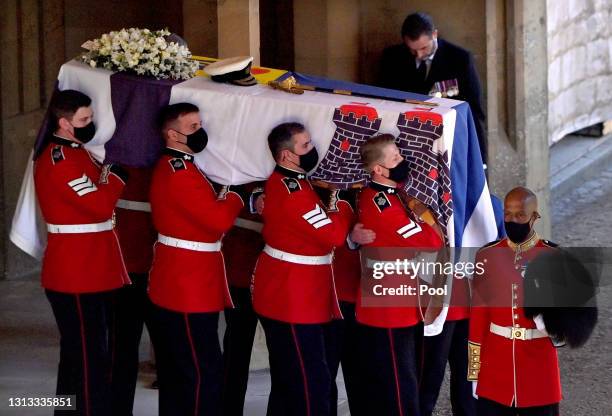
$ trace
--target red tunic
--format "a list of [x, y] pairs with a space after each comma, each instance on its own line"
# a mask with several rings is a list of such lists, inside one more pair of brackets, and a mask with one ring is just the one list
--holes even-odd
[[[193, 162], [193, 155], [168, 148], [155, 167], [152, 180], [150, 198], [154, 224], [159, 233], [172, 238], [204, 243], [214, 243], [222, 239], [224, 233], [230, 229], [243, 206], [243, 200], [235, 192], [227, 192], [223, 197], [218, 197], [212, 185]], [[220, 251], [206, 252], [174, 247], [157, 242], [155, 246], [153, 264], [150, 272], [149, 295], [153, 303], [161, 307], [179, 312], [191, 313], [220, 311], [232, 305], [226, 279], [223, 257]]]
[[[129, 273], [148, 273], [152, 264], [153, 254], [153, 246], [157, 238], [157, 232], [153, 225], [149, 201], [149, 194], [152, 170], [148, 168], [126, 168], [130, 178], [121, 196], [119, 205], [116, 209], [116, 226], [119, 237], [126, 267]], [[137, 202], [134, 207], [121, 207], [124, 202], [130, 203]]]
[[467, 278], [461, 278], [463, 279], [454, 278], [452, 285], [452, 291], [450, 303], [446, 318], [447, 321], [453, 321], [465, 319], [468, 319], [470, 315], [470, 299], [469, 286]]
[[[230, 287], [245, 288], [249, 288], [257, 260], [263, 248], [264, 244], [261, 232], [263, 225], [260, 215], [251, 212], [251, 208], [255, 212], [255, 207], [250, 207], [248, 203], [243, 209], [236, 221], [235, 225], [224, 238], [223, 247], [223, 253], [225, 260], [228, 280]], [[262, 183], [257, 182], [245, 185], [247, 190], [252, 192], [251, 197], [253, 205], [255, 202], [259, 191], [263, 191]]]
[[[334, 252], [333, 269], [335, 283], [338, 300], [345, 302], [355, 303], [359, 292], [359, 285], [361, 277], [361, 266], [360, 253], [358, 249], [350, 249], [346, 243], [337, 247]], [[353, 215], [353, 219], [351, 222], [351, 229], [356, 221], [356, 215]]]
[[523, 252], [518, 254], [506, 238], [489, 245], [477, 252], [476, 262], [484, 262], [485, 271], [483, 275], [474, 277], [473, 283], [474, 305], [471, 311], [469, 337], [470, 349], [480, 348], [480, 372], [475, 368], [478, 382], [477, 395], [492, 400], [507, 406], [515, 405], [521, 407], [541, 406], [560, 402], [562, 398], [557, 353], [549, 337], [529, 340], [511, 339], [490, 332], [490, 323], [506, 327], [536, 328], [535, 321], [524, 316], [523, 303], [523, 280], [522, 273], [527, 263], [542, 251], [553, 250], [544, 240], [539, 240], [536, 235], [533, 241], [527, 241], [521, 245]]
[[[398, 196], [396, 189], [372, 181], [370, 186], [361, 191], [359, 199], [359, 222], [363, 224], [364, 228], [373, 230], [376, 234], [376, 241], [364, 247], [406, 247], [438, 249], [443, 247], [443, 242], [433, 228], [424, 222], [419, 222], [413, 218]], [[357, 298], [356, 315], [357, 321], [366, 325], [385, 328], [393, 328], [413, 326], [421, 321], [421, 315], [417, 306], [363, 306], [363, 295]]]
[[[58, 225], [101, 223], [111, 219], [116, 202], [124, 187], [124, 182], [115, 174], [109, 173], [106, 178], [101, 178], [101, 167], [82, 146], [76, 143], [53, 135], [51, 141], [35, 162], [34, 178], [37, 196], [44, 219], [47, 223]], [[60, 292], [73, 293], [102, 292], [118, 288], [129, 282], [115, 230], [107, 231], [67, 234], [49, 233], [42, 268], [42, 286], [47, 289]]]
[[[277, 166], [267, 182], [265, 188], [266, 200], [263, 214], [264, 226], [262, 233], [266, 244], [276, 249], [293, 254], [307, 256], [324, 256], [330, 254], [335, 247], [345, 244], [353, 211], [346, 201], [338, 201], [338, 211], [326, 213], [321, 201], [304, 174]], [[254, 309], [258, 313], [266, 317], [284, 322], [309, 324], [330, 322], [333, 318], [341, 316], [335, 291], [331, 264], [310, 265], [298, 264], [274, 258], [263, 252], [259, 258], [253, 278], [252, 288]], [[317, 215], [307, 215], [316, 211]]]

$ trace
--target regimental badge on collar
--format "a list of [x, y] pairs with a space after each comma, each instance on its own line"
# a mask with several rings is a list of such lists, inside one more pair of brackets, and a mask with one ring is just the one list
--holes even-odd
[[52, 157], [52, 162], [54, 165], [59, 162], [65, 160], [65, 156], [61, 145], [58, 145], [54, 146], [51, 153]]
[[174, 172], [187, 169], [187, 167], [185, 161], [181, 158], [173, 158], [169, 160], [170, 165]]
[[283, 183], [287, 189], [289, 193], [292, 193], [298, 191], [302, 189], [300, 184], [298, 180], [294, 178], [286, 177], [285, 176], [282, 180]]
[[380, 213], [381, 212], [385, 209], [391, 206], [391, 203], [386, 194], [386, 193], [381, 191], [376, 194], [373, 198], [373, 200]]

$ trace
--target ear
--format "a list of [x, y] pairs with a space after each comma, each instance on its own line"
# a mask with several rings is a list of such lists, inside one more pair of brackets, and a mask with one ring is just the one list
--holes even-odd
[[295, 162], [294, 158], [294, 154], [288, 149], [284, 149], [280, 152], [280, 156], [279, 160], [282, 161], [286, 161]]
[[436, 39], [438, 36], [438, 30], [436, 29], [435, 28], [432, 32], [432, 39]]
[[173, 141], [178, 141], [177, 139], [178, 135], [177, 134], [174, 130], [170, 129], [166, 130], [166, 136], [167, 138], [172, 140]]
[[71, 132], [73, 131], [73, 127], [69, 121], [65, 117], [61, 117], [58, 121], [58, 127], [64, 130]]
[[376, 174], [382, 176], [382, 172], [383, 168], [380, 165], [376, 164], [371, 170], [371, 174]]

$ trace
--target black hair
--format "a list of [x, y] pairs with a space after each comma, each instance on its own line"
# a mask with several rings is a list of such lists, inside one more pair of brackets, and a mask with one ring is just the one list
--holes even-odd
[[178, 103], [167, 106], [161, 110], [158, 120], [160, 128], [164, 131], [167, 130], [168, 126], [175, 121], [180, 117], [186, 114], [195, 112], [199, 112], [199, 108], [195, 105], [190, 103], [186, 103]]
[[411, 40], [414, 41], [420, 38], [424, 34], [430, 37], [435, 29], [433, 21], [430, 15], [422, 12], [417, 12], [407, 16], [402, 25], [401, 32], [402, 38], [407, 37]]
[[283, 123], [275, 127], [268, 136], [268, 145], [273, 157], [276, 159], [282, 150], [292, 148], [293, 144], [292, 139], [293, 135], [301, 133], [305, 131], [304, 125], [296, 122], [290, 122], [286, 123]]
[[91, 98], [81, 92], [74, 90], [64, 90], [62, 91], [58, 91], [54, 94], [50, 104], [50, 113], [53, 119], [53, 124], [54, 128], [58, 128], [58, 123], [61, 118], [66, 118], [70, 121], [79, 108], [91, 106]]

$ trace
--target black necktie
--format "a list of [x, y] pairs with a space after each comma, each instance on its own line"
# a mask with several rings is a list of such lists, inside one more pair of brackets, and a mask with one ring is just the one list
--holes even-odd
[[420, 63], [419, 67], [417, 69], [417, 79], [420, 81], [424, 81], [426, 80], [427, 68], [426, 60], [422, 60]]

